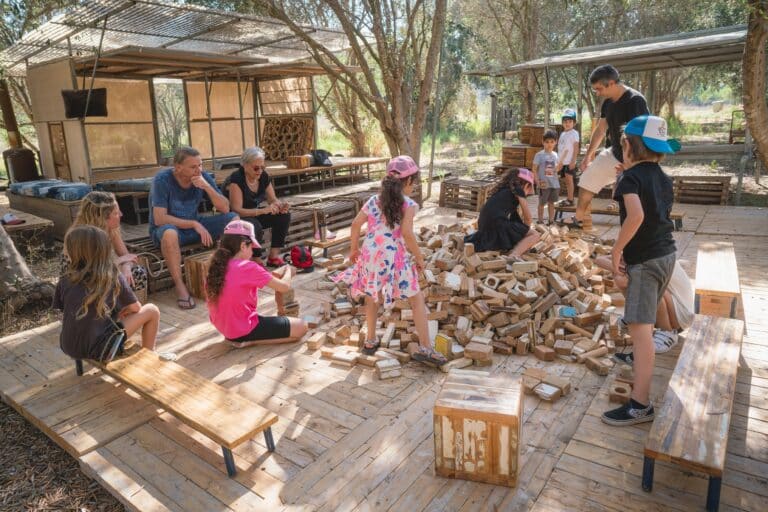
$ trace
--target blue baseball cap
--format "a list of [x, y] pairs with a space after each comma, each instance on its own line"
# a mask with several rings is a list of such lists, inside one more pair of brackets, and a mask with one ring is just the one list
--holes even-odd
[[674, 153], [680, 149], [680, 144], [677, 140], [668, 138], [667, 133], [667, 124], [666, 120], [660, 117], [647, 115], [643, 115], [634, 118], [627, 123], [624, 129], [624, 134], [640, 136], [647, 148], [657, 153]]

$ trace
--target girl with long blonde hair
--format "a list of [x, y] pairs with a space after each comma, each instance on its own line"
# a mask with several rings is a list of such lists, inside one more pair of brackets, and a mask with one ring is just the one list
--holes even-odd
[[115, 264], [110, 236], [103, 230], [90, 225], [80, 225], [71, 228], [65, 236], [64, 250], [70, 261], [56, 288], [53, 307], [63, 311], [60, 345], [64, 353], [76, 359], [104, 359], [105, 345], [112, 342], [119, 331], [124, 330], [125, 339], [141, 329], [142, 347], [153, 350], [159, 325], [159, 309], [154, 305], [140, 303]]
[[82, 199], [77, 217], [72, 226], [89, 225], [102, 229], [108, 234], [115, 257], [115, 262], [121, 273], [134, 291], [140, 292], [147, 289], [147, 270], [142, 266], [137, 264], [137, 256], [129, 252], [122, 238], [120, 230], [120, 221], [122, 214], [115, 196], [111, 192], [97, 191], [92, 191]]

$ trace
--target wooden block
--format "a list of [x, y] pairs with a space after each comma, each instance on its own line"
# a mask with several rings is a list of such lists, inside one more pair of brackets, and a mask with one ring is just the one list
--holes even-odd
[[610, 294], [611, 304], [618, 307], [621, 307], [625, 305], [625, 299], [626, 301], [624, 294], [620, 292], [615, 292]]
[[585, 360], [589, 358], [593, 358], [597, 359], [608, 354], [608, 347], [602, 346], [595, 349], [577, 356], [577, 361], [582, 364]]
[[464, 357], [464, 348], [461, 344], [454, 342], [452, 345], [451, 349], [451, 353], [450, 357], [454, 359]]
[[489, 317], [491, 313], [490, 308], [486, 302], [481, 300], [477, 300], [470, 307], [470, 312], [475, 321], [479, 322], [483, 322]]
[[358, 354], [357, 359], [357, 363], [360, 364], [371, 367], [375, 367], [375, 363], [379, 361], [380, 359], [373, 355]]
[[379, 374], [383, 372], [388, 372], [394, 370], [400, 370], [401, 366], [400, 362], [393, 358], [391, 359], [384, 359], [380, 360], [375, 363], [376, 372]]
[[542, 399], [548, 401], [554, 401], [558, 399], [561, 395], [561, 390], [554, 386], [542, 382], [534, 388], [533, 392]]
[[554, 272], [547, 272], [547, 280], [552, 288], [559, 296], [563, 296], [570, 292], [571, 288], [568, 282], [563, 279], [558, 273]]
[[582, 328], [577, 326], [570, 322], [564, 322], [563, 327], [567, 330], [571, 332], [588, 338], [592, 338], [593, 333], [586, 330]]
[[499, 258], [500, 259], [495, 259], [483, 262], [480, 267], [483, 270], [493, 271], [505, 269], [507, 264], [506, 260]]
[[471, 243], [466, 243], [465, 241], [463, 248], [463, 252], [465, 257], [469, 257], [475, 254], [475, 248], [473, 244]]
[[575, 317], [575, 321], [576, 325], [581, 327], [586, 326], [593, 325], [602, 321], [602, 312], [597, 311], [593, 311], [580, 314]]
[[413, 311], [409, 309], [404, 309], [400, 311], [401, 319], [403, 321], [412, 321], [413, 319]]
[[400, 377], [401, 373], [400, 369], [394, 369], [396, 370], [392, 370], [385, 372], [380, 372], [377, 374], [379, 379], [381, 380], [385, 380]]
[[470, 342], [472, 342], [484, 345], [490, 345], [493, 341], [491, 337], [480, 335], [474, 335], [470, 338]]
[[555, 340], [553, 348], [557, 354], [566, 355], [571, 355], [572, 351], [574, 345], [572, 341], [564, 340]]
[[554, 361], [556, 353], [553, 349], [544, 345], [538, 345], [534, 347], [534, 355], [539, 359], [543, 361]]
[[321, 357], [329, 359], [333, 357], [335, 350], [333, 347], [323, 346], [325, 347], [321, 347]]
[[628, 403], [630, 399], [631, 391], [631, 385], [624, 383], [619, 383], [613, 382], [609, 388], [609, 401], [622, 404]]
[[338, 364], [346, 366], [351, 367], [355, 365], [357, 361], [358, 353], [353, 351], [342, 351], [336, 350], [331, 358], [332, 362]]
[[515, 353], [518, 355], [524, 355], [528, 354], [530, 345], [528, 340], [522, 338], [517, 340], [515, 347]]
[[448, 358], [451, 356], [451, 348], [454, 342], [452, 338], [441, 333], [438, 333], [434, 339], [435, 351], [439, 352]]
[[555, 327], [558, 321], [557, 317], [553, 316], [548, 318], [543, 322], [539, 331], [541, 334], [545, 336], [551, 332]]
[[547, 375], [546, 371], [540, 368], [528, 368], [523, 372], [522, 379], [523, 389], [526, 394], [533, 394], [534, 387], [538, 386]]
[[447, 320], [449, 315], [447, 310], [441, 310], [439, 311], [434, 311], [429, 313], [427, 317], [428, 320], [441, 321]]
[[586, 366], [593, 371], [599, 375], [603, 376], [607, 375], [610, 371], [614, 364], [609, 358], [603, 357], [598, 359], [590, 357], [585, 360]]
[[539, 266], [538, 262], [534, 261], [526, 261], [524, 262], [514, 262], [512, 265], [512, 270], [515, 272], [519, 272], [534, 273], [538, 271]]
[[451, 272], [443, 274], [443, 282], [444, 286], [456, 292], [461, 291], [462, 281], [462, 276], [458, 274]]
[[459, 369], [468, 367], [473, 364], [473, 360], [468, 358], [463, 357], [461, 358], [455, 359], [439, 367], [441, 371], [447, 373], [454, 369]]
[[472, 342], [471, 342], [465, 346], [464, 351], [464, 357], [466, 357], [475, 360], [487, 360], [491, 359], [491, 355], [493, 351], [493, 347], [489, 344], [488, 345]]
[[315, 350], [322, 346], [326, 342], [327, 338], [327, 333], [323, 332], [316, 332], [310, 336], [307, 340], [306, 344], [309, 349]]
[[571, 388], [570, 380], [566, 378], [561, 377], [552, 375], [548, 375], [541, 381], [544, 383], [556, 387], [561, 390], [561, 395], [564, 396], [569, 395]]
[[548, 310], [558, 302], [559, 297], [556, 293], [552, 292], [542, 299], [539, 302], [534, 309], [534, 311], [539, 312], [544, 312]]
[[493, 352], [502, 354], [507, 355], [512, 355], [513, 351], [512, 347], [505, 343], [496, 341], [492, 342]]
[[487, 377], [480, 372], [455, 369], [449, 372], [434, 407], [435, 472], [439, 476], [513, 487], [517, 484], [520, 450], [524, 446], [521, 439], [522, 409], [523, 398], [519, 376], [501, 377]]
[[408, 362], [411, 358], [410, 354], [406, 352], [401, 351], [390, 348], [383, 348], [379, 350], [394, 357], [399, 363], [403, 364]]

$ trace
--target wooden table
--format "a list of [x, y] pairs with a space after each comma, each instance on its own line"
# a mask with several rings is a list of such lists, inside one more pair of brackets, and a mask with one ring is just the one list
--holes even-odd
[[6, 232], [16, 241], [21, 240], [29, 244], [36, 244], [43, 243], [46, 236], [51, 233], [54, 225], [53, 221], [25, 212], [5, 207], [0, 207], [0, 218], [9, 212], [18, 218], [25, 221], [24, 223], [15, 225], [2, 225]]

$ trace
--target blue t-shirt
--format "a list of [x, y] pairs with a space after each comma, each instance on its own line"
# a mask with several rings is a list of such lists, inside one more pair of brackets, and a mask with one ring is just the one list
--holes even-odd
[[[186, 189], [181, 187], [173, 175], [173, 169], [169, 168], [159, 171], [153, 178], [149, 196], [149, 231], [151, 236], [157, 227], [154, 221], [153, 212], [153, 206], [166, 208], [169, 215], [186, 220], [195, 220], [199, 219], [198, 208], [205, 194], [203, 190], [192, 185]], [[216, 192], [220, 193], [212, 174], [203, 171], [202, 176], [213, 188]]]
[[555, 151], [549, 152], [542, 150], [534, 156], [533, 163], [537, 166], [538, 182], [546, 182], [547, 188], [558, 189], [560, 188], [559, 180], [557, 175], [558, 155]]

